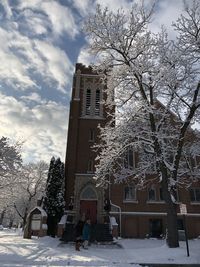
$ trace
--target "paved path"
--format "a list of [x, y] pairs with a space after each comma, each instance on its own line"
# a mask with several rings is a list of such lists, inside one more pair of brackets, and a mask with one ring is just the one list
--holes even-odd
[[[146, 267], [200, 267], [200, 264], [151, 264], [147, 263], [149, 264], [140, 264], [141, 266]], [[135, 264], [134, 262], [133, 264]]]

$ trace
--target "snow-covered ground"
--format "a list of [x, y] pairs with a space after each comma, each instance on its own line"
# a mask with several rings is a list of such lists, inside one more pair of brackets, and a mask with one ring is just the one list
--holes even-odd
[[193, 240], [189, 240], [190, 257], [187, 257], [185, 242], [180, 242], [180, 248], [173, 249], [169, 249], [166, 245], [164, 240], [150, 239], [141, 240], [135, 239], [123, 239], [119, 240], [117, 245], [108, 245], [92, 244], [87, 251], [83, 249], [79, 252], [75, 251], [73, 244], [63, 244], [56, 238], [45, 237], [41, 238], [23, 239], [22, 235], [18, 232], [4, 230], [0, 232], [0, 267], [35, 267], [37, 266], [42, 267], [52, 266], [50, 267], [69, 266], [81, 266], [124, 267], [140, 267], [139, 263], [167, 263], [172, 264], [177, 263], [181, 264], [186, 263], [190, 264], [195, 263], [200, 263], [200, 239]]

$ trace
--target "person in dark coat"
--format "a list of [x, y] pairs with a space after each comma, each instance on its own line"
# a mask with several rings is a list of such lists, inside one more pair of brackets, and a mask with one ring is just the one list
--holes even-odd
[[84, 222], [83, 220], [79, 220], [76, 225], [75, 228], [75, 234], [76, 238], [75, 243], [75, 249], [78, 251], [80, 251], [80, 247], [83, 241], [82, 234], [83, 230]]
[[87, 219], [83, 227], [83, 248], [88, 249], [88, 245], [90, 237], [91, 229], [91, 224], [90, 219]]

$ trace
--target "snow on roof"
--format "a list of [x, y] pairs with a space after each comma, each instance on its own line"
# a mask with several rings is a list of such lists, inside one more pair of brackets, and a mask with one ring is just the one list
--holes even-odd
[[33, 208], [30, 212], [30, 213], [34, 211], [36, 209], [38, 209], [41, 213], [42, 217], [47, 217], [47, 214], [44, 209], [39, 206], [37, 206]]

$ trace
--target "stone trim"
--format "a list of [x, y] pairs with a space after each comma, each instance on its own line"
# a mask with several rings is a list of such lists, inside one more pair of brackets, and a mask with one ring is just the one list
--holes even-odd
[[75, 221], [79, 219], [80, 203], [80, 198], [81, 194], [86, 187], [91, 186], [94, 191], [95, 191], [97, 198], [97, 222], [99, 222], [102, 218], [103, 211], [104, 205], [104, 191], [103, 189], [98, 187], [97, 189], [96, 185], [95, 180], [89, 175], [84, 174], [84, 175], [79, 174], [75, 176], [74, 198], [74, 208], [76, 215]]

